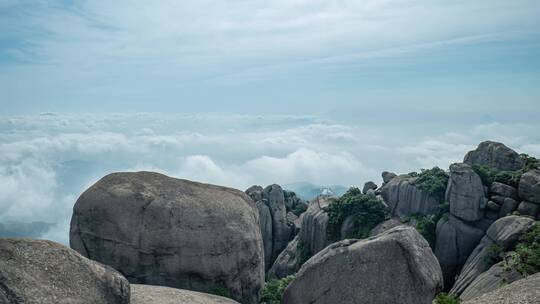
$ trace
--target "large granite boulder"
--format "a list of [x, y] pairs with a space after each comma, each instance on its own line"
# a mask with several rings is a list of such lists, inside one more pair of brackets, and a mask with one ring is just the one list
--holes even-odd
[[131, 284], [131, 300], [130, 304], [240, 304], [233, 300], [219, 296], [187, 290], [173, 288], [160, 286], [149, 285]]
[[300, 265], [300, 260], [301, 248], [298, 247], [298, 240], [299, 236], [297, 235], [280, 254], [275, 261], [267, 273], [267, 279], [280, 279], [295, 273], [299, 269]]
[[271, 265], [272, 261], [273, 235], [272, 229], [273, 225], [272, 217], [268, 206], [265, 200], [260, 200], [256, 202], [256, 206], [259, 212], [260, 226], [264, 249], [265, 269], [268, 269], [269, 265]]
[[301, 228], [299, 234], [299, 242], [304, 246], [306, 251], [312, 255], [318, 252], [324, 248], [329, 244], [329, 240], [327, 238], [327, 227], [329, 218], [325, 208], [330, 204], [335, 201], [335, 197], [319, 196], [310, 203], [307, 211], [303, 214]]
[[540, 295], [540, 273], [537, 273], [516, 281], [510, 284], [501, 287], [493, 291], [469, 301], [461, 302], [464, 304], [535, 304], [539, 303]]
[[519, 272], [512, 268], [510, 269], [506, 269], [505, 262], [499, 262], [477, 277], [462, 293], [459, 298], [463, 301], [471, 300], [496, 289], [505, 284], [509, 284], [524, 277]]
[[294, 279], [285, 291], [282, 303], [287, 304], [307, 303], [318, 304], [344, 303], [369, 304], [387, 303], [418, 304], [430, 304], [436, 292], [442, 288], [442, 274], [438, 263], [427, 242], [414, 228], [399, 226], [376, 236], [361, 240], [344, 240], [330, 245], [307, 261], [301, 268]]
[[274, 261], [281, 252], [287, 245], [291, 238], [291, 233], [293, 228], [288, 225], [284, 194], [283, 189], [277, 183], [266, 187], [263, 191], [263, 198], [266, 199], [272, 216], [272, 261]]
[[518, 199], [518, 193], [517, 189], [511, 186], [498, 182], [493, 182], [490, 187], [490, 194], [495, 195], [497, 195], [514, 199]]
[[386, 171], [383, 171], [381, 175], [382, 175], [383, 183], [385, 184], [387, 183], [395, 177], [398, 176], [395, 173]]
[[495, 247], [502, 252], [510, 250], [518, 240], [522, 233], [526, 231], [534, 224], [534, 220], [526, 217], [512, 215], [501, 218], [496, 221], [490, 226], [485, 235], [467, 259], [460, 274], [450, 292], [451, 293], [459, 296], [478, 276], [491, 267], [486, 261], [486, 257], [492, 254]]
[[377, 189], [377, 185], [372, 181], [369, 181], [365, 183], [363, 188], [362, 191], [363, 194], [367, 194], [369, 190], [373, 190]]
[[445, 288], [449, 289], [452, 285], [460, 269], [466, 261], [469, 255], [474, 249], [485, 233], [482, 229], [472, 226], [457, 218], [449, 214], [447, 214], [438, 221], [436, 228], [436, 243], [435, 254], [443, 271], [444, 277]]
[[264, 255], [257, 208], [251, 199], [244, 193], [235, 189], [171, 178], [161, 174], [149, 172], [116, 173], [105, 176], [82, 194], [75, 204], [70, 233], [70, 246], [85, 256], [113, 267], [126, 276], [130, 282], [183, 288], [207, 293], [218, 286], [229, 291], [235, 299], [245, 303], [257, 303], [264, 278]]
[[0, 239], [0, 303], [11, 304], [25, 303], [30, 304], [48, 303], [69, 304], [128, 304], [130, 297], [130, 289], [128, 281], [119, 273], [113, 269], [84, 257], [75, 251], [56, 243], [49, 241], [25, 239]]
[[389, 219], [384, 221], [380, 223], [376, 226], [370, 231], [369, 236], [374, 236], [384, 232], [395, 227], [399, 226], [403, 224], [400, 219], [396, 218], [391, 218]]
[[405, 175], [401, 175], [393, 178], [380, 189], [384, 202], [388, 205], [393, 216], [401, 217], [416, 213], [427, 215], [438, 213], [440, 208], [437, 200], [425, 192], [417, 188], [414, 184], [416, 178]]
[[447, 201], [450, 205], [450, 212], [455, 216], [466, 221], [475, 221], [480, 220], [483, 216], [487, 203], [481, 178], [477, 175], [469, 165], [461, 163], [457, 163], [450, 166], [450, 175], [445, 196]]
[[466, 154], [464, 158], [464, 163], [471, 165], [478, 165], [487, 167], [499, 171], [513, 171], [521, 169], [523, 161], [518, 153], [499, 142], [485, 141], [480, 143], [476, 150], [471, 151]]
[[522, 199], [536, 204], [540, 204], [540, 169], [535, 169], [537, 170], [532, 170], [527, 172], [521, 176], [519, 184], [519, 195]]

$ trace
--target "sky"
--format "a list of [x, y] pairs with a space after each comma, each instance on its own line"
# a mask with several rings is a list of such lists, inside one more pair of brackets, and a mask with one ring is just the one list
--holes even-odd
[[345, 0], [203, 1], [24, 1], [0, 0], [0, 207], [0, 224], [24, 231], [35, 231], [33, 235], [66, 243], [72, 207], [80, 193], [106, 174], [115, 171], [153, 170], [177, 177], [231, 186], [243, 190], [253, 184], [308, 182], [323, 185], [361, 185], [369, 179], [379, 184], [383, 169], [401, 173], [462, 161], [463, 155], [483, 140], [499, 140], [520, 152], [540, 157], [540, 1], [531, 1]]

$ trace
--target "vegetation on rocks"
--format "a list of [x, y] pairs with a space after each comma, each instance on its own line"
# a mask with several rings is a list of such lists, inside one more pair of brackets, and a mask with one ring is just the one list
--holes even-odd
[[485, 263], [488, 268], [502, 260], [501, 253], [502, 255], [502, 249], [499, 245], [495, 244], [491, 244], [487, 249], [487, 252], [484, 258]]
[[339, 240], [341, 231], [342, 224], [348, 216], [353, 216], [354, 229], [345, 237], [350, 238], [364, 238], [368, 236], [371, 229], [381, 222], [388, 218], [388, 212], [382, 203], [377, 199], [371, 196], [363, 194], [359, 188], [352, 187], [341, 197], [326, 208], [329, 218], [327, 229], [328, 239], [334, 241]]
[[434, 300], [434, 304], [459, 304], [461, 301], [456, 297], [443, 292], [438, 294], [437, 295]]
[[435, 249], [436, 233], [436, 225], [442, 214], [432, 215], [426, 215], [415, 213], [417, 214], [412, 214], [404, 218], [401, 222], [407, 223], [411, 223], [415, 228], [428, 242], [431, 248]]
[[512, 171], [497, 171], [485, 166], [477, 165], [472, 166], [473, 170], [479, 175], [482, 180], [483, 184], [489, 186], [494, 182], [498, 182], [506, 184], [517, 188], [522, 175], [528, 171], [540, 168], [540, 161], [537, 159], [526, 154], [520, 154], [523, 161], [523, 165], [520, 170]]
[[261, 304], [280, 304], [282, 300], [283, 294], [288, 285], [294, 280], [295, 276], [294, 275], [290, 275], [286, 277], [278, 280], [271, 280], [266, 283], [262, 291], [261, 298]]
[[228, 298], [232, 298], [232, 295], [230, 290], [226, 288], [223, 284], [216, 284], [210, 287], [209, 293], [220, 296]]
[[448, 182], [449, 177], [447, 173], [443, 170], [437, 167], [433, 167], [432, 169], [421, 169], [421, 172], [415, 175], [417, 178], [415, 182], [415, 186], [419, 189], [427, 193], [441, 203], [444, 203], [446, 189]]
[[519, 272], [525, 275], [529, 275], [535, 273], [540, 272], [540, 222], [537, 222], [531, 229], [521, 236], [519, 241], [517, 245], [515, 251], [518, 257], [518, 262], [516, 268]]

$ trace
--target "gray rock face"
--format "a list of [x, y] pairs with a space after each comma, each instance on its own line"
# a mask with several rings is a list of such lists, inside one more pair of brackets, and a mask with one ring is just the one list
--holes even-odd
[[218, 296], [187, 290], [173, 288], [160, 286], [147, 285], [131, 284], [131, 304], [239, 304], [239, 303], [230, 299]]
[[520, 235], [533, 225], [534, 220], [526, 217], [516, 216], [508, 216], [495, 221], [489, 228], [486, 234], [468, 258], [456, 282], [449, 293], [456, 295], [460, 295], [480, 274], [489, 269], [490, 265], [486, 264], [486, 259], [492, 246], [497, 245], [503, 251], [509, 250], [518, 240]]
[[368, 190], [373, 190], [377, 189], [377, 185], [372, 181], [369, 181], [365, 183], [362, 191], [363, 194], [367, 194]]
[[393, 216], [402, 217], [414, 213], [418, 213], [427, 215], [439, 213], [439, 204], [436, 199], [414, 186], [414, 181], [417, 179], [402, 175], [392, 179], [381, 188], [381, 194], [386, 204], [389, 206]]
[[282, 188], [278, 185], [274, 184], [266, 187], [263, 191], [263, 197], [267, 200], [269, 209], [272, 216], [272, 262], [284, 250], [291, 238], [292, 229], [288, 224], [286, 207], [284, 201], [284, 193]]
[[517, 201], [511, 198], [505, 198], [503, 203], [499, 212], [499, 217], [503, 217], [509, 215], [514, 211], [516, 210], [519, 204]]
[[255, 203], [259, 212], [260, 225], [261, 233], [263, 241], [265, 262], [265, 269], [271, 266], [272, 260], [272, 246], [273, 248], [272, 237], [273, 236], [272, 227], [273, 223], [271, 214], [269, 209], [265, 200], [260, 200]]
[[498, 288], [502, 285], [511, 283], [520, 279], [524, 277], [520, 273], [513, 269], [509, 270], [505, 270], [504, 262], [499, 262], [491, 267], [491, 268], [477, 277], [463, 292], [460, 297], [461, 301], [466, 301], [474, 299], [482, 295], [492, 291]]
[[487, 203], [482, 182], [480, 178], [472, 169], [469, 165], [456, 163], [450, 166], [450, 176], [445, 196], [450, 205], [450, 212], [455, 216], [467, 221], [476, 221], [482, 218], [484, 209]]
[[402, 225], [401, 221], [399, 219], [395, 218], [391, 218], [379, 224], [370, 231], [369, 236], [374, 236], [384, 232], [395, 227]]
[[471, 165], [478, 165], [485, 166], [498, 171], [513, 171], [521, 169], [523, 162], [518, 153], [501, 143], [490, 141], [486, 141], [481, 143], [480, 143], [476, 150], [471, 151], [467, 153], [464, 159], [464, 163]]
[[299, 234], [299, 241], [305, 246], [307, 251], [314, 254], [326, 247], [329, 243], [327, 239], [327, 226], [329, 218], [327, 212], [322, 210], [335, 200], [335, 198], [321, 196], [314, 199], [310, 204], [307, 211], [302, 215], [302, 225]]
[[518, 199], [518, 191], [514, 187], [498, 182], [493, 182], [491, 185], [489, 190], [491, 194], [497, 195], [505, 197], [509, 197], [514, 199]]
[[113, 267], [123, 273], [130, 282], [167, 286], [207, 292], [218, 286], [225, 288], [237, 299], [244, 303], [257, 303], [264, 278], [264, 255], [257, 208], [247, 194], [234, 189], [171, 178], [164, 175], [150, 172], [116, 173], [108, 175], [84, 192], [75, 204], [70, 233], [70, 246], [85, 256]]
[[387, 183], [395, 177], [397, 176], [396, 174], [391, 172], [385, 171], [381, 173], [383, 174], [382, 175], [383, 183], [385, 184]]
[[463, 302], [463, 304], [538, 304], [540, 297], [540, 273], [537, 273], [516, 281], [510, 284], [506, 285], [472, 300]]
[[522, 175], [519, 184], [519, 195], [522, 199], [533, 203], [540, 204], [540, 170], [531, 170]]
[[435, 254], [443, 271], [445, 286], [448, 287], [452, 286], [455, 277], [461, 267], [466, 261], [468, 256], [474, 249], [484, 234], [483, 230], [472, 226], [449, 214], [440, 219], [436, 227], [436, 245]]
[[46, 303], [73, 304], [129, 304], [130, 290], [128, 281], [119, 273], [111, 268], [85, 258], [75, 251], [56, 243], [49, 241], [25, 239], [0, 239], [0, 303], [12, 304], [25, 303], [31, 304]]
[[300, 265], [298, 265], [299, 261], [298, 260], [299, 256], [298, 241], [299, 236], [296, 236], [280, 254], [269, 270], [267, 274], [267, 279], [280, 279], [295, 273], [298, 269]]
[[442, 276], [440, 268], [428, 244], [414, 228], [400, 226], [378, 235], [364, 240], [346, 240], [332, 244], [320, 252], [305, 263], [297, 274], [296, 278], [285, 291], [282, 303], [287, 304], [298, 303], [327, 304], [336, 303], [377, 304], [381, 303], [424, 304], [430, 304], [435, 294], [442, 286]]
[[533, 203], [525, 201], [522, 201], [519, 205], [517, 211], [522, 215], [527, 215], [533, 217], [535, 217], [538, 213], [540, 210], [540, 205]]

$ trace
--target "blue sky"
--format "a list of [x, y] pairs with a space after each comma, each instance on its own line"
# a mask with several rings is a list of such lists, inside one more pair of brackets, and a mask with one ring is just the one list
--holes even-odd
[[153, 170], [177, 177], [245, 189], [254, 184], [307, 182], [361, 186], [370, 179], [380, 184], [380, 173], [385, 170], [403, 173], [435, 166], [446, 168], [483, 140], [498, 140], [519, 151], [540, 157], [540, 1], [341, 0], [209, 1], [57, 1], [0, 1], [0, 223], [33, 229], [32, 222], [51, 223], [50, 227], [39, 226], [33, 235], [66, 243], [73, 204], [81, 193], [105, 174], [116, 171]]
[[0, 89], [3, 93], [1, 112], [8, 114], [37, 113], [48, 111], [91, 112], [100, 111], [252, 112], [288, 113], [300, 111], [319, 114], [346, 113], [355, 110], [389, 108], [420, 109], [437, 113], [461, 107], [464, 113], [472, 111], [479, 115], [502, 115], [510, 112], [538, 114], [538, 99], [540, 95], [540, 3], [536, 1], [421, 1], [417, 0], [335, 1], [280, 0], [274, 1], [162, 1], [158, 4], [148, 1], [15, 1], [3, 0], [0, 6]]

